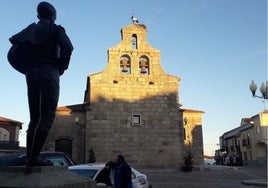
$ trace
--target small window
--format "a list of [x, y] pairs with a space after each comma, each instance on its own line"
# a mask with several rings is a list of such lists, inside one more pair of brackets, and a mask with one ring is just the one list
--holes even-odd
[[256, 128], [256, 132], [258, 135], [261, 131], [259, 130], [261, 129], [260, 126], [257, 126]]
[[9, 141], [10, 137], [10, 135], [9, 131], [5, 129], [0, 127], [0, 141]]
[[132, 125], [141, 125], [141, 116], [136, 114], [134, 115], [132, 115]]
[[131, 40], [132, 44], [132, 49], [137, 49], [137, 35], [135, 34], [133, 34], [131, 39], [132, 41]]
[[237, 146], [240, 146], [240, 141], [241, 140], [237, 139]]

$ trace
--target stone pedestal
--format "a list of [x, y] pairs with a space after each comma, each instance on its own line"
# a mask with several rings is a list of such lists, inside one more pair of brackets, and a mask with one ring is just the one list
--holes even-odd
[[31, 167], [20, 166], [16, 167], [0, 167], [0, 188], [97, 188], [95, 181], [86, 178], [73, 173], [68, 170], [68, 167], [62, 166], [40, 167]]

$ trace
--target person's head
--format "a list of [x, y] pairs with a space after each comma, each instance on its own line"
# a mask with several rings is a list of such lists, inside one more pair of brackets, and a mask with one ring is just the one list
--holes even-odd
[[115, 163], [111, 161], [105, 164], [105, 169], [108, 170], [113, 169], [115, 164], [113, 164]]
[[47, 2], [43, 1], [44, 2], [40, 2], [37, 7], [37, 11], [38, 15], [37, 16], [40, 20], [45, 19], [49, 20], [54, 23], [56, 19], [56, 8], [55, 10], [54, 6]]
[[121, 164], [123, 162], [125, 162], [125, 159], [122, 155], [118, 155], [115, 161], [116, 165]]

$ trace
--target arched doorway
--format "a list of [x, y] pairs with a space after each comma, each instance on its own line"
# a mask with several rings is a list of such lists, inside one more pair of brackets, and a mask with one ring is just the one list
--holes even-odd
[[70, 139], [64, 138], [62, 138], [55, 141], [55, 151], [63, 152], [69, 154], [71, 157], [72, 155], [72, 140]]

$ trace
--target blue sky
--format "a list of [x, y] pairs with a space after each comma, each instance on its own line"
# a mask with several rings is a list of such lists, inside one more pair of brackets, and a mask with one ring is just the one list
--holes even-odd
[[[107, 49], [114, 46], [120, 42], [120, 29], [130, 24], [133, 12], [140, 22], [147, 26], [147, 40], [151, 46], [161, 51], [161, 63], [166, 73], [180, 77], [179, 99], [184, 108], [203, 110], [203, 131], [204, 153], [210, 155], [214, 154], [214, 150], [218, 148], [219, 138], [223, 133], [240, 125], [241, 118], [253, 116], [264, 110], [264, 105], [261, 100], [253, 99], [249, 90], [249, 85], [252, 78], [260, 88], [261, 83], [267, 81], [267, 0], [171, 0], [167, 1], [159, 0], [117, 0], [113, 1], [103, 0], [84, 0], [70, 1], [50, 0], [57, 10], [57, 18], [56, 23], [64, 26], [75, 48], [72, 57], [69, 69], [61, 78], [61, 85], [59, 106], [77, 104], [82, 103], [88, 75], [102, 71], [107, 63]], [[0, 34], [0, 80], [1, 84], [0, 103], [0, 116], [24, 122], [20, 135], [20, 144], [25, 145], [26, 130], [29, 121], [26, 84], [24, 76], [13, 70], [6, 59], [6, 54], [11, 45], [7, 39], [32, 22], [37, 22], [36, 7], [40, 1], [32, 0], [2, 0], [0, 6], [0, 15], [2, 23]]]

